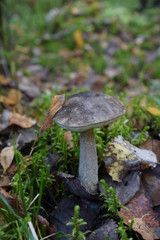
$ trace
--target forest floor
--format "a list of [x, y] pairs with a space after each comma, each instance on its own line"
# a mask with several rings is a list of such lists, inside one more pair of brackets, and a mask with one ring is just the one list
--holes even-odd
[[[138, 1], [104, 1], [89, 0], [85, 1], [54, 1], [48, 0], [22, 1], [19, 5], [12, 1], [7, 1], [3, 7], [2, 32], [0, 42], [0, 111], [1, 115], [0, 128], [0, 239], [85, 239], [90, 240], [143, 239], [147, 240], [160, 239], [160, 92], [160, 7], [149, 7], [142, 11], [138, 11]], [[83, 186], [78, 177], [79, 155], [79, 134], [63, 129], [54, 122], [50, 126], [55, 110], [53, 106], [57, 104], [59, 95], [65, 94], [65, 101], [73, 94], [86, 91], [102, 92], [120, 100], [126, 107], [126, 113], [116, 121], [105, 127], [95, 129], [95, 135], [99, 169], [99, 180], [97, 194], [91, 194]], [[47, 124], [46, 131], [40, 130], [46, 117]]]

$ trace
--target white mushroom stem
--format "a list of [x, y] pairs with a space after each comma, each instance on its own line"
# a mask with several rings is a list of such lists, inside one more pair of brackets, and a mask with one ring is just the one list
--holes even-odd
[[87, 190], [91, 193], [96, 193], [97, 189], [98, 179], [98, 167], [97, 154], [95, 141], [93, 128], [88, 130], [84, 132], [81, 132], [80, 137], [80, 154], [79, 173], [79, 177], [82, 183]]

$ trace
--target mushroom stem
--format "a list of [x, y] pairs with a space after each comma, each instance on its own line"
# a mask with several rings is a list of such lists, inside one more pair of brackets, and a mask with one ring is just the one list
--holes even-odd
[[80, 154], [79, 173], [79, 177], [81, 181], [84, 186], [89, 192], [94, 194], [97, 190], [98, 178], [98, 167], [97, 154], [95, 141], [93, 128], [88, 130], [80, 133]]

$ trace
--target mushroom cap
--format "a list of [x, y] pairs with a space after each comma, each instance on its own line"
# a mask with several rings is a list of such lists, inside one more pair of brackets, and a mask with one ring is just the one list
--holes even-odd
[[98, 92], [81, 92], [71, 96], [66, 100], [64, 105], [56, 114], [53, 119], [55, 122], [63, 128], [69, 130], [77, 132], [82, 132], [92, 128], [100, 127], [108, 125], [111, 122], [115, 120], [125, 113], [126, 109], [124, 105], [118, 100], [114, 97]]

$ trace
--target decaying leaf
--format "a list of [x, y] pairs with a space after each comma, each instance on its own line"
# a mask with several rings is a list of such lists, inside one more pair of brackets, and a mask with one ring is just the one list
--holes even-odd
[[11, 179], [8, 175], [6, 176], [1, 176], [0, 181], [0, 187], [8, 187], [10, 183]]
[[61, 109], [65, 102], [65, 95], [63, 94], [59, 95], [57, 95], [52, 98], [51, 104], [49, 110], [45, 119], [40, 129], [40, 132], [42, 132], [46, 130], [52, 126], [53, 120], [54, 115]]
[[67, 141], [69, 148], [73, 148], [74, 145], [72, 140], [73, 140], [72, 132], [69, 130], [70, 131], [66, 131], [64, 134], [64, 139]]
[[116, 181], [120, 182], [130, 169], [131, 170], [137, 170], [142, 168], [155, 167], [157, 162], [156, 156], [152, 151], [140, 149], [132, 145], [127, 141], [124, 140], [122, 136], [119, 136], [109, 143], [108, 149], [105, 155], [105, 157], [104, 162], [110, 176], [112, 176], [112, 179]]
[[143, 149], [149, 150], [153, 151], [156, 155], [158, 163], [159, 161], [160, 163], [160, 141], [156, 139], [150, 139], [146, 141], [140, 145], [140, 148]]
[[77, 45], [77, 47], [81, 48], [82, 46], [83, 48], [84, 42], [82, 36], [82, 35], [81, 31], [77, 30], [73, 33], [73, 35], [74, 39]]
[[135, 231], [139, 233], [144, 238], [142, 239], [149, 240], [160, 239], [160, 232], [159, 230], [160, 226], [160, 222], [158, 216], [158, 214], [153, 211], [150, 205], [150, 201], [146, 198], [144, 194], [142, 194], [133, 198], [126, 206], [129, 209], [127, 210], [121, 208], [120, 212], [119, 213], [120, 218], [124, 218], [124, 223], [128, 225], [129, 226], [132, 219], [134, 220], [133, 229]]
[[108, 239], [113, 240], [117, 240], [119, 239], [118, 234], [115, 230], [118, 226], [115, 221], [112, 220], [112, 219], [108, 219], [103, 223], [104, 224], [93, 231], [91, 233], [87, 239], [88, 240], [106, 240], [108, 235]]
[[81, 230], [84, 231], [88, 230], [93, 229], [97, 222], [97, 218], [100, 211], [100, 205], [98, 202], [92, 201], [87, 201], [78, 197], [72, 195], [62, 199], [62, 201], [57, 205], [59, 206], [55, 207], [50, 216], [50, 222], [54, 224], [57, 228], [58, 231], [61, 231], [65, 233], [66, 234], [70, 234], [72, 231], [72, 226], [66, 226], [66, 223], [72, 220], [71, 218], [73, 215], [73, 213], [75, 205], [79, 205], [80, 207], [80, 211], [79, 218], [83, 218], [87, 223], [86, 225], [80, 226], [82, 227]]
[[11, 89], [8, 94], [8, 95], [5, 100], [5, 104], [9, 106], [15, 106], [20, 102], [21, 98], [21, 92], [20, 91], [15, 89]]
[[0, 162], [3, 168], [3, 171], [6, 172], [6, 171], [10, 166], [13, 160], [14, 156], [14, 147], [12, 146], [8, 147], [6, 147], [1, 151], [0, 156]]
[[152, 202], [152, 206], [154, 207], [160, 205], [160, 166], [158, 166], [152, 170], [151, 169], [146, 171], [142, 173], [142, 178], [143, 184], [146, 190], [146, 191], [150, 196], [150, 198]]
[[5, 102], [6, 98], [5, 96], [1, 95], [0, 96], [0, 102], [3, 103]]
[[[53, 232], [50, 226], [48, 221], [46, 220], [48, 219], [46, 219], [40, 215], [38, 215], [37, 218], [38, 225], [40, 230], [43, 231], [43, 230], [45, 226], [48, 235], [52, 234]], [[54, 240], [54, 237], [50, 238], [53, 240]]]
[[[16, 213], [22, 217], [24, 217], [24, 214], [22, 201], [18, 196], [18, 200], [16, 196], [17, 195], [12, 195], [12, 196], [7, 193], [4, 189], [0, 188], [0, 194], [6, 199], [9, 204], [13, 209]], [[0, 202], [0, 207], [2, 207], [2, 205], [3, 205], [1, 201]]]
[[8, 85], [10, 82], [10, 78], [9, 78], [5, 76], [0, 74], [0, 84], [4, 85]]
[[28, 128], [32, 127], [35, 123], [35, 120], [34, 120], [23, 115], [21, 115], [17, 113], [13, 113], [10, 117], [10, 124], [14, 124], [20, 127], [24, 128]]
[[147, 110], [151, 115], [156, 116], [160, 116], [160, 109], [159, 109], [152, 107], [148, 107]]

